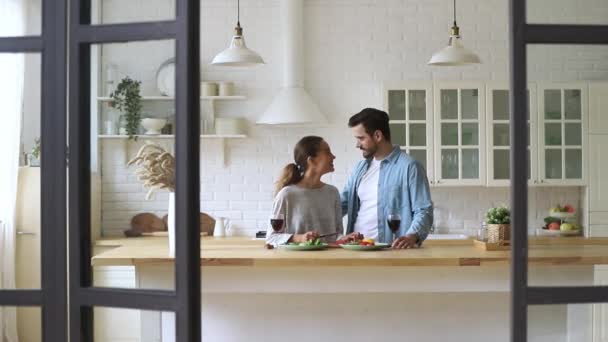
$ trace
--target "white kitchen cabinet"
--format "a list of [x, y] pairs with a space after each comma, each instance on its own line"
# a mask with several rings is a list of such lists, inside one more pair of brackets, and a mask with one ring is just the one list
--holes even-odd
[[589, 135], [589, 208], [590, 212], [607, 212], [606, 217], [606, 223], [608, 223], [608, 160], [607, 156], [608, 142], [608, 135]]
[[460, 82], [456, 83], [434, 83], [434, 143], [435, 173], [435, 181], [437, 185], [486, 185], [486, 169], [485, 156], [486, 152], [485, 131], [485, 87], [483, 83]]
[[423, 83], [415, 84], [411, 83], [403, 84], [396, 83], [390, 84], [388, 83], [384, 85], [384, 108], [389, 115], [389, 121], [392, 143], [401, 146], [401, 149], [405, 151], [417, 160], [425, 167], [430, 184], [434, 184], [433, 147], [433, 132], [432, 87], [432, 83]]
[[[510, 107], [509, 84], [505, 83], [488, 83], [486, 86], [486, 108], [487, 118], [486, 122], [487, 142], [487, 184], [490, 186], [508, 186], [510, 182]], [[537, 115], [536, 84], [528, 84], [528, 95], [529, 109], [527, 117], [528, 119], [528, 130], [527, 134], [528, 140], [528, 173], [529, 185], [533, 185], [538, 182], [537, 131]]]
[[588, 88], [586, 83], [545, 83], [538, 86], [539, 110], [539, 179], [541, 184], [550, 185], [585, 185], [587, 178], [587, 162], [586, 164], [588, 105]]
[[589, 83], [589, 134], [608, 134], [608, 83]]

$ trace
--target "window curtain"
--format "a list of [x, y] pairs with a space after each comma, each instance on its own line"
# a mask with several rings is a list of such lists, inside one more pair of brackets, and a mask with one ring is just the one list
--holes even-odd
[[[3, 160], [0, 172], [0, 289], [15, 289], [15, 252], [16, 240], [15, 211], [17, 196], [18, 173], [19, 163], [21, 122], [23, 103], [24, 64], [24, 54], [16, 54], [0, 53], [0, 116], [2, 124], [0, 124], [0, 154]], [[25, 32], [26, 0], [0, 0], [0, 37], [23, 36]], [[18, 342], [16, 314], [16, 308], [0, 307], [0, 342]]]

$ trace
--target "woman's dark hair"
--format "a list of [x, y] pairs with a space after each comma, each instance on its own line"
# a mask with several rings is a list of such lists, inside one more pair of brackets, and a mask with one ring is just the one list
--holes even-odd
[[390, 139], [389, 117], [387, 113], [383, 111], [373, 108], [365, 108], [360, 112], [354, 115], [349, 119], [348, 126], [352, 128], [360, 124], [362, 124], [365, 129], [366, 133], [371, 136], [376, 130], [380, 130], [386, 140], [390, 142], [391, 138]]
[[276, 188], [275, 195], [283, 188], [289, 185], [295, 184], [301, 181], [306, 170], [308, 157], [316, 157], [320, 149], [323, 138], [316, 136], [306, 136], [299, 140], [294, 149], [294, 161], [284, 167], [278, 181], [276, 183]]

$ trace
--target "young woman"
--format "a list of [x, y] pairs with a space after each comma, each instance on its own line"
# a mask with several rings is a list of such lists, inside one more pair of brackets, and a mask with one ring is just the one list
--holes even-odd
[[282, 214], [284, 219], [283, 229], [276, 233], [270, 226], [267, 233], [267, 243], [275, 246], [290, 242], [302, 242], [315, 239], [322, 235], [333, 234], [322, 240], [331, 242], [335, 241], [337, 236], [343, 234], [342, 213], [339, 193], [336, 187], [324, 183], [320, 180], [323, 175], [334, 171], [333, 161], [335, 157], [331, 152], [329, 145], [321, 137], [313, 136], [306, 136], [297, 143], [294, 149], [294, 162], [285, 166], [277, 183], [276, 194], [273, 207], [273, 215]]

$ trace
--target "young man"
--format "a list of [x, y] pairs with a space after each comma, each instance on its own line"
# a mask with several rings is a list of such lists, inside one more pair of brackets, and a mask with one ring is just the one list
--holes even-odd
[[[433, 207], [426, 172], [420, 163], [396, 146], [392, 145], [390, 139], [389, 118], [387, 113], [373, 108], [366, 108], [351, 117], [348, 124], [357, 142], [356, 147], [362, 150], [364, 159], [356, 165], [345, 186], [341, 195], [342, 213], [348, 215], [347, 234], [362, 234], [367, 238], [373, 238], [381, 242], [392, 243], [393, 248], [412, 248], [420, 245], [428, 235], [433, 221]], [[402, 217], [397, 237], [393, 242], [393, 235], [387, 224], [388, 214], [397, 214]]]

